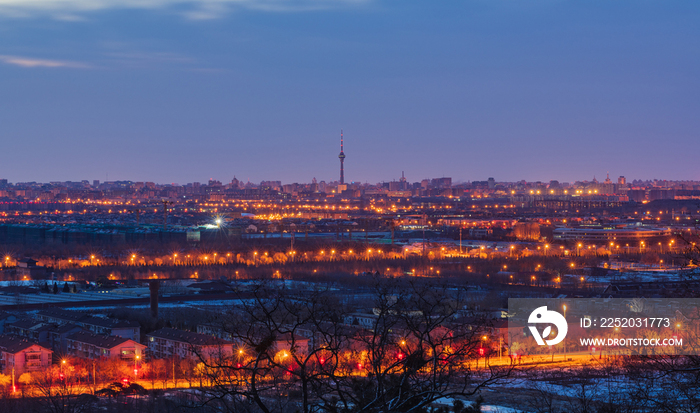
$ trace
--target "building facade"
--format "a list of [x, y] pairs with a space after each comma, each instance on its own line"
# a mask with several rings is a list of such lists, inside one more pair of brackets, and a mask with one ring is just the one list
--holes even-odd
[[23, 337], [7, 335], [0, 335], [0, 369], [3, 374], [12, 374], [19, 375], [25, 372], [41, 371], [50, 367], [52, 360], [52, 351]]
[[201, 357], [208, 358], [220, 356], [230, 356], [233, 351], [233, 345], [231, 342], [209, 335], [180, 330], [169, 328], [162, 328], [146, 335], [150, 357], [159, 359], [164, 358], [176, 357], [183, 358], [196, 358]]
[[75, 333], [67, 338], [66, 353], [72, 356], [89, 359], [106, 358], [118, 358], [123, 360], [132, 361], [143, 358], [146, 350], [146, 346], [126, 338], [114, 336], [96, 334], [86, 331], [80, 331]]

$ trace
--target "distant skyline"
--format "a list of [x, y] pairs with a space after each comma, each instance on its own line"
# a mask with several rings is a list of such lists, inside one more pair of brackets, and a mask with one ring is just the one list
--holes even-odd
[[368, 0], [46, 0], [39, 2], [0, 0], [0, 177], [13, 182], [120, 180], [187, 183], [215, 179], [228, 183], [234, 176], [243, 181], [280, 180], [284, 183], [339, 180], [339, 130], [345, 132], [345, 182], [376, 182], [398, 180], [404, 170], [409, 181], [448, 176], [455, 182], [487, 179], [571, 182], [624, 175], [631, 179], [700, 180], [698, 153], [700, 118], [700, 3], [693, 1], [642, 2], [638, 1], [471, 0], [447, 2]]
[[[31, 181], [19, 181], [15, 182], [8, 180], [8, 184], [25, 184], [33, 182], [37, 184], [63, 183], [67, 182], [76, 183], [86, 181], [91, 185], [97, 180], [100, 184], [108, 182], [123, 182], [127, 181], [136, 182], [151, 182], [157, 185], [176, 185], [183, 186], [188, 184], [197, 183], [204, 185], [208, 184], [209, 180], [218, 181], [223, 185], [227, 185], [231, 183], [233, 178], [229, 180], [225, 179], [211, 178], [201, 181], [192, 180], [177, 182], [162, 182], [150, 180], [137, 181], [131, 180], [109, 180], [90, 179], [67, 180]], [[578, 179], [571, 181], [558, 180], [557, 178], [546, 180], [537, 180], [533, 181], [525, 180], [529, 183], [541, 182], [543, 184], [548, 184], [555, 181], [561, 184], [569, 184], [573, 185], [577, 182], [594, 182], [593, 179], [600, 183], [604, 183], [605, 177], [600, 179], [596, 176], [590, 179]], [[254, 185], [259, 185], [263, 182], [269, 182], [280, 181], [282, 185], [291, 184], [311, 184], [313, 178], [307, 181], [286, 181], [276, 178], [266, 179], [258, 181], [249, 181], [236, 176], [239, 182], [245, 184], [249, 182]], [[634, 181], [649, 182], [657, 181], [660, 182], [700, 182], [700, 180], [681, 179], [673, 180], [659, 178], [651, 179], [647, 179], [631, 178], [624, 176], [627, 186]], [[356, 181], [350, 182], [346, 181], [345, 184], [371, 185], [375, 185], [394, 181], [399, 183], [399, 179], [387, 179], [370, 182], [362, 182]], [[452, 187], [462, 184], [467, 184], [475, 182], [486, 182], [488, 178], [483, 179], [463, 180], [452, 180]], [[426, 177], [414, 180], [407, 179], [407, 183], [414, 183], [429, 180], [445, 178], [441, 176], [439, 177]], [[499, 180], [494, 178], [496, 183], [515, 184], [524, 180]], [[325, 180], [317, 179], [318, 182], [339, 183], [339, 179], [333, 179]], [[618, 177], [610, 176], [612, 183], [617, 184]]]

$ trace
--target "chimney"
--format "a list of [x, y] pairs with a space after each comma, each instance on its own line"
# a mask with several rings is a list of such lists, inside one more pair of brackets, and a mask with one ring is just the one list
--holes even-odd
[[149, 283], [150, 294], [150, 298], [151, 316], [154, 320], [158, 318], [158, 302], [159, 280], [151, 280]]

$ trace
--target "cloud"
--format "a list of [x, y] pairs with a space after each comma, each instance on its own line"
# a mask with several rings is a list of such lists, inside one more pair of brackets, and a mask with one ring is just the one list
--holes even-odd
[[241, 9], [274, 12], [286, 12], [320, 10], [363, 4], [373, 0], [0, 0], [0, 16], [13, 18], [22, 17], [28, 18], [42, 16], [49, 16], [53, 18], [69, 21], [81, 21], [80, 15], [92, 12], [120, 9], [162, 9], [175, 8], [185, 16], [192, 19], [206, 19], [220, 17], [232, 10]]
[[182, 54], [177, 53], [146, 51], [141, 51], [137, 49], [129, 49], [118, 46], [113, 50], [105, 53], [102, 59], [106, 67], [119, 68], [144, 69], [158, 67], [192, 67], [198, 64], [197, 60]]
[[25, 57], [18, 56], [0, 55], [0, 62], [5, 64], [18, 66], [28, 68], [35, 68], [39, 67], [50, 68], [88, 68], [89, 66], [82, 63], [69, 61], [54, 60]]

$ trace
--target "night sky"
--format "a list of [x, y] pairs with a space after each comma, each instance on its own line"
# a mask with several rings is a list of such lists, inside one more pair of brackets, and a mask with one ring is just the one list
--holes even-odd
[[284, 183], [338, 180], [340, 130], [345, 131], [345, 181], [376, 183], [400, 178], [402, 170], [410, 182], [449, 175], [455, 182], [475, 180], [587, 180], [624, 175], [629, 179], [700, 179], [700, 1], [426, 0], [0, 0], [0, 176], [13, 182], [97, 179], [188, 183], [213, 178], [229, 183], [234, 176], [243, 181], [280, 180]]

